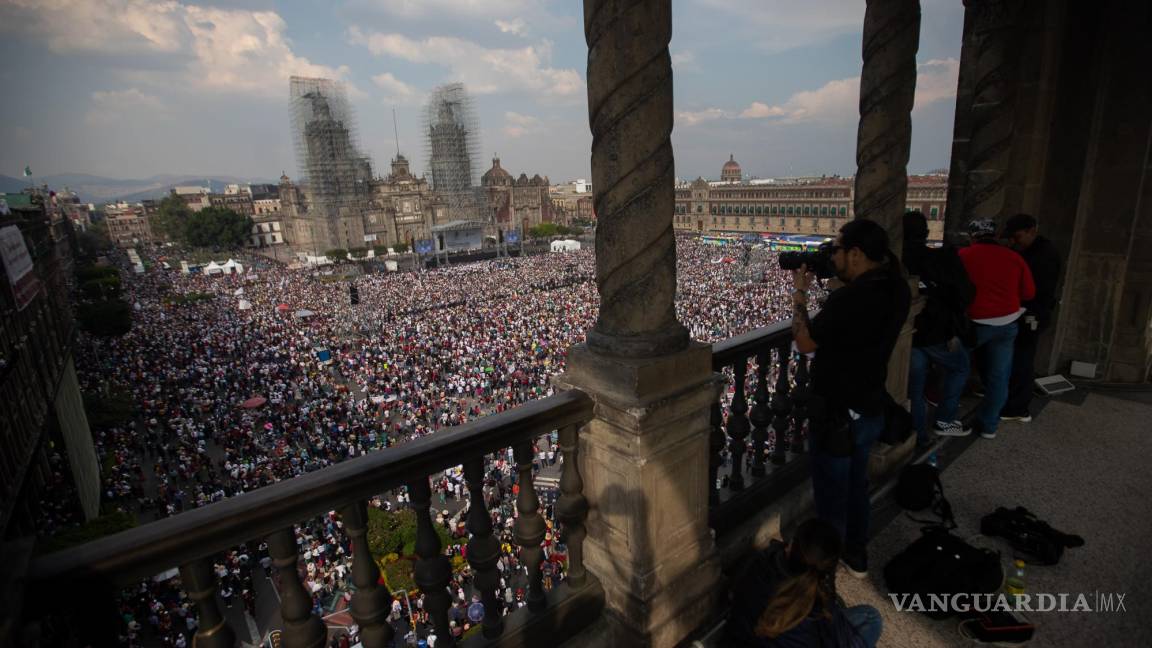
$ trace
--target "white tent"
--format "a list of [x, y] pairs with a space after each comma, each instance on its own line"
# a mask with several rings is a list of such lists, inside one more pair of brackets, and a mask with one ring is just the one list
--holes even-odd
[[552, 242], [550, 248], [552, 252], [560, 252], [579, 251], [581, 248], [581, 243], [578, 241], [569, 239], [567, 240], [558, 240]]
[[252, 304], [248, 300], [240, 299], [238, 306], [239, 310], [249, 310], [253, 308]]
[[243, 287], [239, 287], [241, 288], [237, 288], [234, 292], [234, 296], [238, 296], [243, 295], [245, 291]]
[[237, 273], [244, 273], [244, 268], [241, 264], [230, 258], [221, 267], [226, 274]]
[[300, 309], [295, 312], [294, 316], [299, 319], [303, 319], [315, 315], [315, 312], [307, 309]]
[[222, 266], [218, 264], [214, 261], [212, 261], [206, 266], [204, 266], [204, 274], [209, 275], [216, 274], [224, 272]]

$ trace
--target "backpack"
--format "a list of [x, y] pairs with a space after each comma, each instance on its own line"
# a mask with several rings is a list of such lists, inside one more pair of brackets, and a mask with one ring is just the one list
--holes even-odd
[[972, 546], [941, 525], [923, 527], [921, 536], [904, 550], [891, 559], [884, 568], [884, 578], [889, 593], [918, 595], [924, 603], [924, 614], [935, 619], [949, 618], [956, 613], [945, 609], [934, 609], [928, 602], [929, 595], [980, 594], [992, 594], [1000, 589], [1004, 576], [998, 552]]
[[938, 468], [928, 463], [913, 463], [905, 466], [899, 476], [893, 494], [895, 500], [904, 510], [915, 512], [929, 509], [940, 518], [940, 523], [912, 518], [918, 522], [943, 526], [950, 530], [956, 528], [951, 506], [945, 497]]
[[998, 536], [1007, 539], [1019, 558], [1030, 564], [1039, 565], [1054, 565], [1059, 562], [1065, 548], [1082, 546], [1084, 542], [1080, 536], [1066, 534], [1056, 530], [1023, 507], [1017, 507], [1011, 510], [999, 506], [995, 512], [983, 517], [981, 521], [981, 534], [988, 536]]

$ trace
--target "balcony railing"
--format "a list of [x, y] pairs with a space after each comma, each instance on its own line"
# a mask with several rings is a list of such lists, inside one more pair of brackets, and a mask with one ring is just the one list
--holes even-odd
[[[592, 401], [580, 391], [568, 391], [385, 450], [354, 459], [35, 560], [30, 575], [32, 601], [55, 592], [81, 592], [83, 599], [73, 611], [81, 636], [96, 637], [96, 645], [114, 644], [118, 616], [113, 604], [117, 590], [178, 566], [184, 591], [198, 606], [197, 646], [233, 646], [236, 638], [218, 605], [213, 556], [239, 544], [264, 538], [280, 575], [280, 607], [286, 646], [323, 646], [328, 639], [323, 621], [312, 613], [312, 599], [300, 580], [294, 524], [329, 511], [339, 512], [352, 545], [351, 579], [356, 588], [349, 607], [365, 646], [385, 646], [392, 637], [390, 596], [378, 583], [380, 573], [367, 545], [367, 499], [393, 488], [407, 486], [417, 523], [414, 580], [425, 594], [425, 605], [442, 645], [453, 645], [449, 622], [451, 568], [430, 516], [431, 498], [429, 475], [462, 464], [469, 494], [467, 559], [486, 610], [478, 643], [501, 645], [550, 645], [575, 634], [599, 616], [604, 596], [597, 580], [583, 569], [584, 524], [588, 509], [578, 465], [578, 430], [592, 415]], [[499, 546], [483, 494], [486, 455], [512, 447], [519, 487], [513, 536], [528, 574], [527, 609], [502, 619], [497, 599]], [[546, 529], [533, 479], [533, 440], [557, 430], [563, 459], [556, 510], [561, 526], [560, 539], [568, 551], [567, 580], [545, 594], [541, 570]]]
[[[713, 349], [713, 369], [725, 377], [720, 399], [712, 406], [710, 446], [710, 526], [721, 536], [801, 483], [808, 476], [809, 466], [805, 449], [809, 382], [807, 357], [792, 350], [791, 320], [787, 320], [716, 343]], [[726, 477], [727, 486], [719, 484]]]
[[[352, 546], [351, 580], [356, 587], [349, 608], [366, 646], [384, 646], [392, 638], [390, 594], [378, 585], [380, 573], [367, 544], [367, 499], [391, 489], [406, 485], [417, 517], [415, 577], [441, 645], [452, 645], [449, 621], [451, 568], [432, 521], [429, 475], [462, 464], [469, 494], [467, 558], [485, 609], [481, 637], [464, 641], [464, 645], [556, 645], [580, 632], [599, 616], [605, 601], [599, 582], [583, 565], [584, 524], [588, 511], [578, 460], [579, 428], [592, 418], [592, 399], [575, 389], [256, 490], [36, 560], [31, 569], [32, 592], [82, 591], [85, 599], [73, 609], [85, 636], [115, 637], [118, 616], [112, 604], [119, 590], [178, 565], [183, 589], [198, 606], [197, 646], [232, 646], [236, 638], [219, 607], [213, 561], [217, 554], [244, 543], [264, 538], [281, 577], [280, 594], [285, 646], [321, 646], [327, 637], [323, 621], [311, 613], [312, 599], [300, 579], [295, 524], [330, 511], [338, 511]], [[799, 484], [807, 475], [807, 457], [803, 454], [807, 395], [807, 359], [792, 352], [790, 322], [782, 322], [715, 344], [712, 367], [728, 379], [719, 399], [712, 407], [710, 525], [721, 535]], [[513, 536], [528, 574], [527, 608], [501, 618], [497, 594], [500, 547], [484, 497], [485, 456], [512, 447], [519, 487]], [[546, 529], [533, 479], [533, 440], [557, 430], [563, 463], [555, 512], [568, 553], [567, 579], [548, 593], [543, 590], [541, 567]], [[726, 487], [717, 484], [726, 475]]]

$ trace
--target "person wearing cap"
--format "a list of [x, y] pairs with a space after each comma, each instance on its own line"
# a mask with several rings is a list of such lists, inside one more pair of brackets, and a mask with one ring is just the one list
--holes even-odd
[[[1035, 298], [1035, 285], [1029, 266], [1018, 253], [999, 244], [996, 239], [997, 225], [991, 218], [971, 221], [968, 227], [973, 244], [960, 250], [959, 254], [970, 279], [976, 288], [975, 296], [967, 311], [970, 319], [976, 324], [974, 353], [979, 354], [985, 396], [977, 410], [974, 425], [985, 439], [995, 439], [1002, 408], [1007, 400], [1015, 340], [1018, 332], [1018, 321], [1026, 310], [1021, 304]], [[935, 432], [941, 436], [965, 436], [971, 433], [971, 428]]]
[[1015, 342], [1012, 373], [1010, 378], [1008, 399], [1001, 412], [1001, 421], [1031, 422], [1030, 407], [1033, 391], [1035, 357], [1039, 336], [1049, 325], [1053, 311], [1058, 302], [1057, 292], [1062, 266], [1060, 255], [1051, 241], [1038, 233], [1038, 223], [1035, 217], [1021, 213], [1007, 219], [1002, 234], [1026, 262], [1033, 276], [1036, 289], [1034, 298], [1022, 304], [1027, 309]]

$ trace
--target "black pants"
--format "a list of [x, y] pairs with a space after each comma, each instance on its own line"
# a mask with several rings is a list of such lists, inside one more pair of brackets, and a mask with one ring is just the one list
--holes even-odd
[[1042, 329], [1034, 331], [1021, 318], [1017, 336], [1015, 340], [1012, 371], [1009, 381], [1009, 392], [1007, 401], [1001, 411], [1001, 416], [1023, 416], [1029, 414], [1029, 407], [1033, 397], [1034, 367], [1039, 337]]

